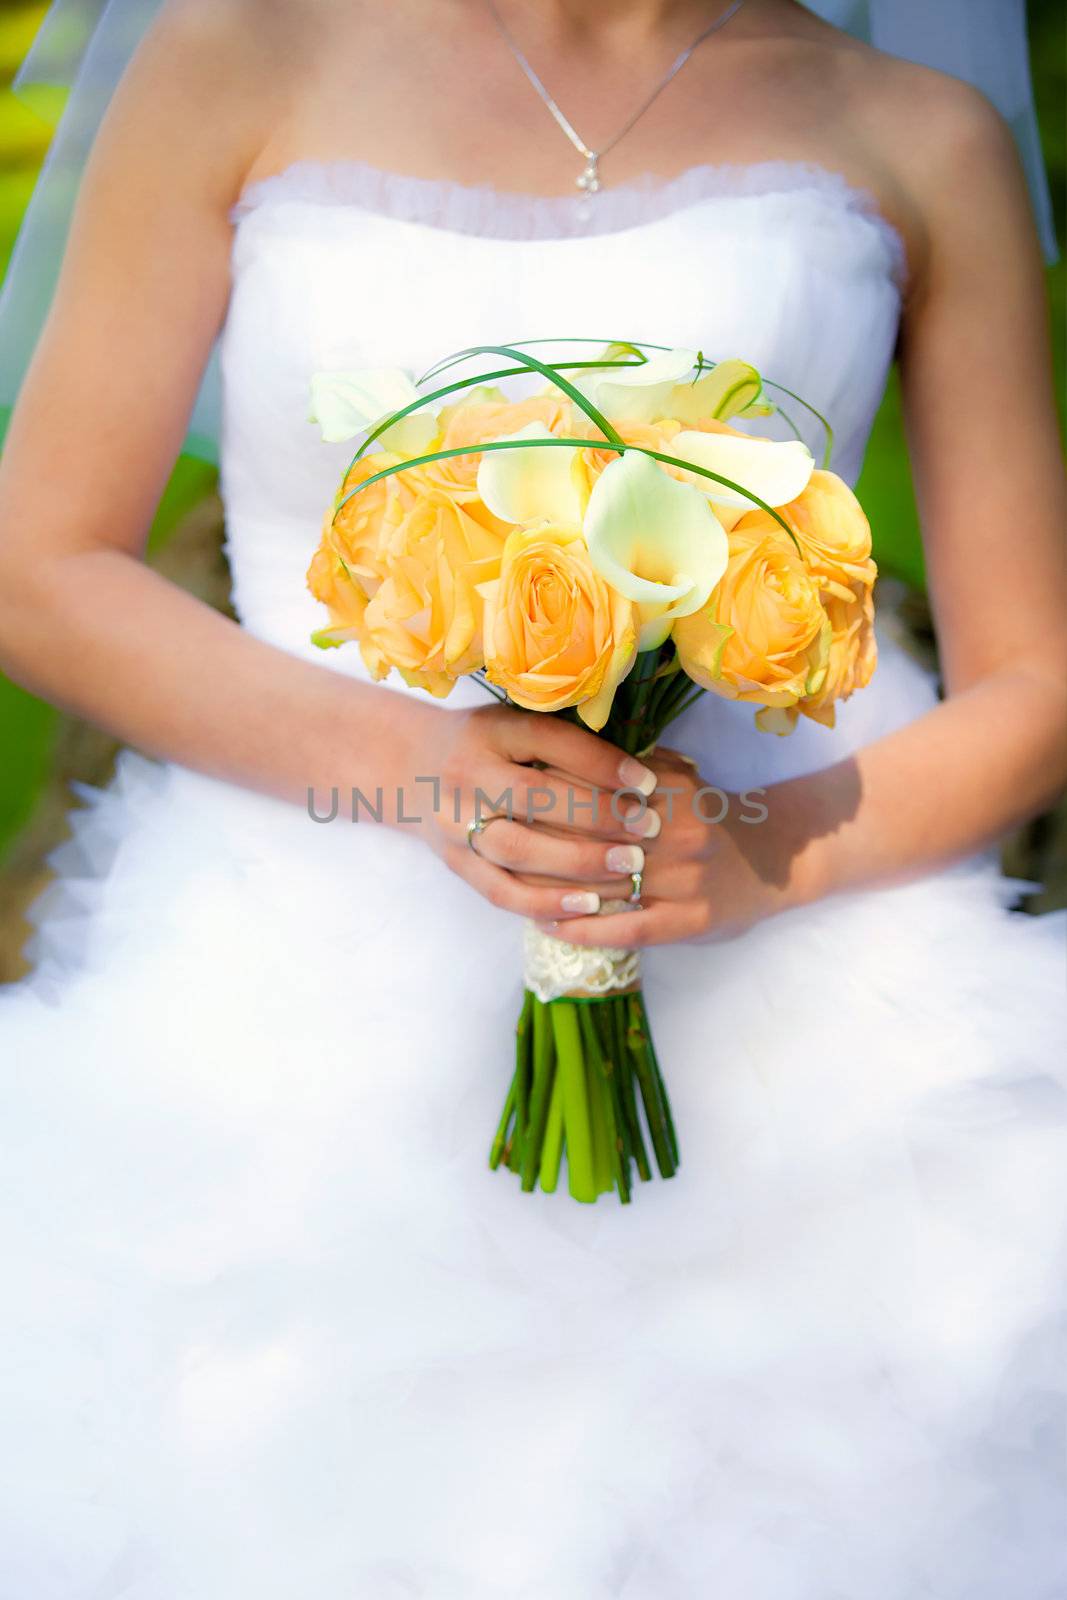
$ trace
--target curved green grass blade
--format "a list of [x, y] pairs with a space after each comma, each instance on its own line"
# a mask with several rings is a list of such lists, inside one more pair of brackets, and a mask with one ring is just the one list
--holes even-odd
[[[802, 406], [816, 419], [824, 431], [825, 443], [823, 462], [824, 469], [828, 468], [831, 459], [834, 436], [833, 428], [826, 417], [814, 406], [802, 396], [774, 380], [764, 377], [763, 384], [785, 394]], [[600, 340], [564, 337], [557, 339], [536, 339], [521, 341], [512, 341], [512, 348], [518, 349], [521, 345], [580, 343], [602, 344], [609, 347], [625, 345], [637, 351], [653, 350], [661, 352], [669, 350], [670, 346], [643, 341]], [[702, 353], [698, 353], [697, 372], [713, 370], [717, 363], [704, 357]], [[795, 432], [797, 427], [776, 403], [775, 410]], [[610, 363], [599, 362], [591, 365], [604, 366]], [[618, 363], [625, 366], [632, 363]]]
[[378, 482], [401, 471], [447, 459], [502, 450], [553, 448], [612, 450], [620, 456], [629, 452], [641, 453], [665, 465], [673, 466], [717, 483], [742, 495], [756, 507], [765, 511], [779, 524], [799, 550], [799, 545], [792, 530], [776, 509], [743, 485], [695, 464], [651, 448], [612, 441], [551, 437], [514, 440], [496, 440], [469, 446], [459, 446], [433, 452], [390, 465], [373, 474], [340, 499], [334, 511], [334, 520], [349, 500]]
[[516, 361], [520, 367], [539, 374], [564, 393], [601, 430], [608, 441], [616, 445], [622, 445], [621, 437], [608, 420], [593, 403], [553, 367], [523, 353], [518, 347], [507, 345], [483, 345], [471, 347], [455, 353], [455, 359], [460, 360], [480, 355], [500, 357]]
[[[419, 397], [381, 420], [367, 436], [349, 463], [345, 473], [346, 478], [371, 445], [397, 422], [437, 400], [457, 392], [521, 373], [527, 368], [513, 366], [459, 380]], [[606, 367], [631, 367], [643, 363], [624, 361], [607, 363], [590, 361], [558, 364], [557, 370], [580, 370]], [[429, 380], [434, 373], [446, 370], [466, 357], [462, 355], [440, 364], [418, 380], [419, 384]]]

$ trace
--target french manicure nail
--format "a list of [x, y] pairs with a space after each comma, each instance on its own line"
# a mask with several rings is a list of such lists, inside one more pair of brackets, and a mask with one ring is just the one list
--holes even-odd
[[609, 871], [627, 874], [643, 871], [645, 861], [645, 854], [641, 846], [613, 846], [607, 851], [606, 866]]
[[565, 912], [583, 915], [591, 915], [599, 911], [600, 905], [600, 898], [598, 894], [593, 892], [573, 892], [562, 895], [561, 906]]
[[657, 784], [657, 776], [653, 771], [632, 757], [626, 755], [620, 763], [618, 770], [621, 782], [627, 788], [633, 789], [647, 797], [653, 793]]
[[630, 813], [624, 821], [624, 829], [640, 838], [653, 839], [658, 836], [661, 830], [661, 820], [659, 814], [650, 808]]

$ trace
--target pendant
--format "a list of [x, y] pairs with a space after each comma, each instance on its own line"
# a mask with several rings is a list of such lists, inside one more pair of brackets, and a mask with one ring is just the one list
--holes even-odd
[[588, 155], [586, 165], [582, 173], [576, 180], [576, 187], [587, 195], [595, 193], [601, 188], [598, 169], [599, 157], [594, 151]]

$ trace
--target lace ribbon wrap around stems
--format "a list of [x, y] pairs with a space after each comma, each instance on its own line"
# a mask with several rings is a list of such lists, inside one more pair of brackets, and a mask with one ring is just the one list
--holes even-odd
[[[564, 998], [589, 999], [638, 991], [641, 983], [640, 954], [617, 946], [579, 947], [544, 932], [532, 921], [524, 924], [524, 985], [542, 1004]], [[634, 909], [628, 901], [610, 900], [602, 904], [601, 915]]]

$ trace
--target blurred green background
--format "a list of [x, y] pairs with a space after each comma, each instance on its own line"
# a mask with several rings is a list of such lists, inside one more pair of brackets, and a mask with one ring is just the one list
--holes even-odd
[[[105, 737], [78, 727], [0, 676], [0, 894], [8, 902], [0, 912], [0, 982], [23, 970], [16, 952], [22, 936], [21, 910], [43, 879], [42, 855], [61, 834], [69, 777], [103, 782], [115, 748]], [[925, 634], [922, 554], [901, 426], [899, 395], [895, 376], [888, 388], [869, 446], [859, 492], [876, 533], [876, 554], [881, 571], [895, 581], [897, 596], [921, 646]], [[32, 110], [9, 90], [11, 80], [48, 7], [19, 0], [0, 0], [0, 278], [6, 269], [19, 223], [62, 105], [57, 93], [37, 94]], [[159, 566], [218, 605], [225, 605], [225, 575], [218, 549], [219, 515], [213, 468], [184, 457], [178, 464], [153, 526], [150, 551]], [[1029, 0], [1031, 53], [1043, 142], [1052, 182], [1059, 239], [1064, 239], [1064, 197], [1067, 184], [1067, 51], [1063, 0]], [[1063, 408], [1066, 266], [1062, 261], [1048, 271], [1058, 391]], [[8, 418], [0, 408], [0, 446]]]

